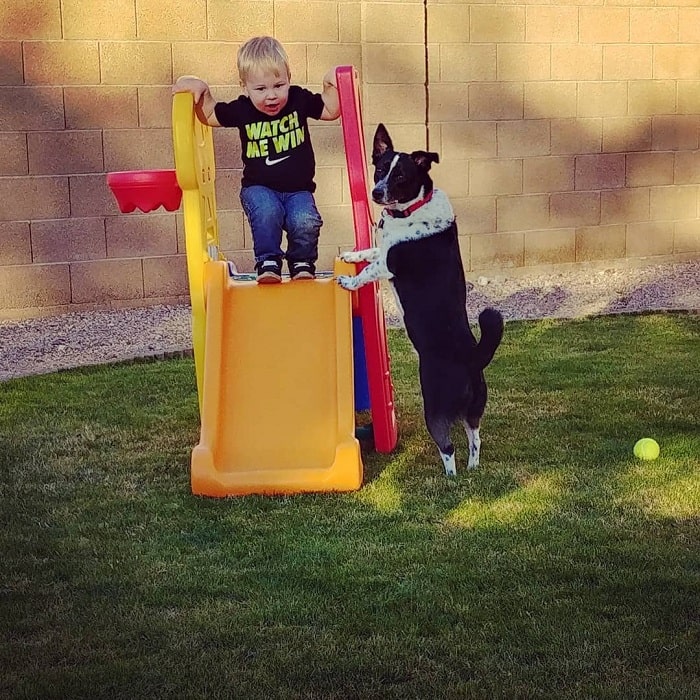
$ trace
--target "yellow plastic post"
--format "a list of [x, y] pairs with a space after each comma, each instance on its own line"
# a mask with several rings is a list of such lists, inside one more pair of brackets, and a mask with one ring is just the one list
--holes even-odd
[[219, 241], [215, 191], [215, 164], [212, 131], [211, 127], [204, 125], [195, 117], [193, 96], [189, 93], [178, 93], [173, 96], [172, 115], [173, 145], [177, 178], [178, 183], [183, 192], [183, 207], [188, 275], [192, 312], [193, 344], [200, 414], [202, 410], [206, 312], [204, 272], [205, 262], [223, 259], [219, 251]]

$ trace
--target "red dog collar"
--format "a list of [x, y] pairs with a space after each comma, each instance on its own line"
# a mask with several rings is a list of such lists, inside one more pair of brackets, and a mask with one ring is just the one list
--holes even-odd
[[402, 210], [386, 208], [384, 211], [393, 218], [405, 218], [411, 215], [415, 211], [430, 201], [433, 197], [434, 189], [431, 189], [425, 197], [415, 202], [407, 208]]

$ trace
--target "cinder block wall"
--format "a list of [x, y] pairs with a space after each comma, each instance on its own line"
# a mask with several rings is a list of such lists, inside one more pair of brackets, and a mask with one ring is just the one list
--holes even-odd
[[[0, 6], [0, 239], [0, 316], [18, 316], [74, 309], [187, 301], [182, 216], [171, 212], [121, 215], [106, 185], [106, 171], [173, 167], [170, 133], [170, 85], [179, 74], [194, 73], [207, 79], [222, 100], [238, 95], [234, 55], [243, 39], [262, 33], [277, 35], [290, 52], [294, 81], [317, 90], [328, 66], [352, 62], [362, 72], [367, 140], [380, 120], [386, 123], [399, 149], [431, 148], [442, 156], [433, 172], [436, 183], [451, 195], [458, 213], [465, 265], [472, 274], [585, 265], [639, 264], [700, 256], [700, 9], [688, 0], [623, 0], [619, 2], [516, 4], [425, 1], [261, 0], [5, 0]], [[338, 250], [352, 246], [352, 223], [339, 124], [321, 123], [312, 128], [318, 164], [318, 203], [325, 221], [320, 262], [327, 267]], [[244, 270], [252, 268], [251, 238], [239, 205], [240, 150], [235, 130], [216, 130], [218, 197], [223, 249]]]

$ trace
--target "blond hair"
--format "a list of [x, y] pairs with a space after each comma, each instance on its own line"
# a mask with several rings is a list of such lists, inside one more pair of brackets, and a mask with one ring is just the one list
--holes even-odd
[[291, 74], [287, 53], [278, 40], [268, 36], [262, 36], [249, 39], [238, 50], [237, 63], [241, 85], [244, 85], [251, 71], [258, 69], [271, 72], [278, 77], [285, 76], [290, 80]]

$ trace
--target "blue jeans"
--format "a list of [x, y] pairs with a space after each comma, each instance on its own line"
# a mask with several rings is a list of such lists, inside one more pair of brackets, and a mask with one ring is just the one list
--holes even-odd
[[322, 220], [316, 206], [312, 193], [307, 191], [289, 192], [279, 192], [263, 186], [253, 185], [241, 189], [240, 196], [241, 203], [251, 228], [256, 263], [271, 258], [283, 258], [284, 254], [281, 248], [283, 230], [287, 232], [287, 246], [286, 257], [289, 262], [310, 262], [315, 263], [318, 257], [318, 242]]

